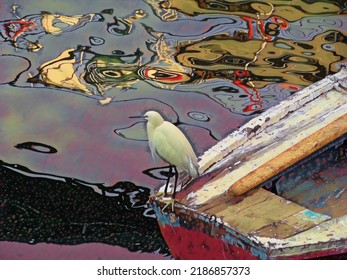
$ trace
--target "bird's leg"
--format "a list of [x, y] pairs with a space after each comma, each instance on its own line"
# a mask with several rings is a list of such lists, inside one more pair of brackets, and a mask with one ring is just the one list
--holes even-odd
[[175, 173], [175, 181], [174, 188], [172, 196], [173, 200], [175, 199], [176, 191], [178, 180], [178, 172], [176, 166], [173, 166]]
[[145, 170], [143, 173], [157, 179], [163, 179], [158, 177], [157, 177], [150, 174], [150, 171], [154, 170], [165, 169], [169, 168], [169, 171], [167, 173], [166, 185], [165, 186], [164, 192], [157, 192], [155, 195], [155, 197], [159, 198], [161, 197], [165, 197], [167, 195], [167, 191], [170, 180], [170, 179], [172, 176], [172, 165], [167, 165], [169, 166], [161, 167], [157, 167]]
[[171, 205], [171, 209], [173, 213], [174, 211], [174, 204], [176, 200], [174, 199], [170, 199], [165, 202], [165, 206], [163, 207], [161, 211], [164, 212], [165, 209], [170, 205]]
[[[178, 172], [176, 166], [172, 166], [175, 172], [175, 180], [173, 192], [172, 197], [172, 199], [167, 200], [164, 207], [162, 209], [163, 212], [169, 205], [171, 205], [172, 211], [173, 213], [174, 209], [174, 204], [176, 201], [175, 197], [176, 193], [176, 191], [178, 180]], [[170, 170], [170, 175], [171, 173], [171, 168]], [[171, 178], [171, 175], [170, 176]]]
[[167, 194], [167, 190], [169, 185], [170, 179], [172, 175], [172, 165], [170, 165], [169, 168], [168, 178], [167, 179], [165, 188], [164, 192], [164, 196], [168, 195]]

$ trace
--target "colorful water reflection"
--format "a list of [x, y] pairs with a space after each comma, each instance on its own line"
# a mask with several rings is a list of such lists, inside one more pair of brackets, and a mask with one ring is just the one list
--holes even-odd
[[[155, 225], [155, 220], [148, 212], [145, 196], [162, 184], [163, 173], [154, 174], [147, 171], [158, 166], [151, 160], [143, 123], [128, 118], [155, 109], [181, 128], [191, 141], [198, 155], [248, 120], [302, 88], [338, 71], [347, 56], [346, 39], [346, 1], [248, 1], [168, 0], [125, 1], [104, 0], [94, 4], [82, 5], [83, 1], [46, 1], [40, 5], [33, 0], [20, 2], [16, 6], [0, 3], [0, 116], [0, 157], [3, 176], [1, 198], [2, 224], [6, 225], [0, 232], [0, 240], [30, 243], [79, 244], [86, 242], [98, 242], [125, 247], [133, 251], [168, 253]], [[57, 233], [64, 222], [55, 224], [54, 219], [68, 219], [57, 211], [45, 225], [45, 231], [32, 225], [44, 222], [46, 213], [45, 202], [39, 203], [26, 198], [26, 190], [33, 178], [50, 189], [42, 193], [49, 197], [55, 193], [60, 209], [64, 209], [65, 193], [76, 187], [74, 197], [92, 195], [96, 201], [104, 199], [118, 203], [117, 213], [128, 213], [116, 217], [95, 215], [89, 211], [78, 212], [69, 222], [70, 228], [67, 234]], [[133, 243], [126, 243], [131, 222], [126, 230], [108, 229], [107, 221], [113, 218], [114, 227], [124, 224], [129, 215], [141, 225], [149, 225], [154, 234], [151, 239], [144, 238], [140, 227], [134, 228]], [[141, 211], [133, 204], [124, 203], [135, 199], [141, 206]], [[23, 185], [23, 190], [11, 189], [10, 184]], [[66, 190], [62, 192], [57, 183], [63, 180]], [[77, 232], [75, 226], [80, 228], [72, 241], [66, 237]], [[41, 197], [40, 188], [36, 188], [34, 197]], [[15, 220], [27, 229], [12, 226]], [[118, 188], [125, 190], [121, 196], [114, 190]], [[45, 214], [37, 216], [31, 208]], [[86, 194], [84, 188], [91, 190], [93, 194]], [[88, 234], [87, 228], [93, 228], [92, 234]], [[24, 210], [18, 210], [18, 202]], [[7, 258], [3, 252], [0, 258]]]

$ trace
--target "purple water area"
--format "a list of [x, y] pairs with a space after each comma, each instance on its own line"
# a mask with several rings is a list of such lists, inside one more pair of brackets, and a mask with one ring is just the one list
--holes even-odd
[[[296, 1], [294, 5], [275, 1], [259, 2], [246, 1], [222, 2], [186, 0], [150, 1], [125, 1], [117, 0], [87, 1], [19, 0], [15, 5], [0, 1], [0, 206], [0, 258], [124, 258], [124, 248], [130, 252], [128, 258], [167, 258], [170, 254], [162, 238], [153, 213], [146, 203], [150, 194], [163, 184], [166, 170], [151, 172], [153, 168], [164, 166], [165, 162], [154, 162], [149, 151], [144, 122], [129, 117], [143, 114], [149, 110], [157, 111], [180, 128], [190, 141], [198, 156], [242, 124], [301, 89], [337, 71], [346, 60], [346, 1]], [[98, 253], [105, 249], [104, 254], [86, 252], [87, 243]], [[12, 252], [20, 246], [21, 256]], [[115, 248], [109, 255], [107, 248]], [[55, 249], [62, 253], [52, 254]]]
[[41, 259], [50, 260], [112, 260], [116, 259], [121, 260], [130, 260], [134, 259], [139, 260], [157, 260], [170, 259], [161, 254], [138, 252], [132, 252], [124, 248], [117, 246], [113, 246], [105, 244], [95, 243], [88, 243], [70, 246], [66, 245], [62, 245], [42, 243], [33, 245], [23, 243], [2, 241], [4, 242], [0, 242], [0, 259], [23, 260], [43, 260]]

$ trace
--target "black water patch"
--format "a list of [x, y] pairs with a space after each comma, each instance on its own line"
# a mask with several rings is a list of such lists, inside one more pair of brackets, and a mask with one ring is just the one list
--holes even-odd
[[25, 143], [20, 143], [14, 146], [16, 148], [21, 150], [23, 149], [30, 150], [36, 152], [49, 154], [53, 154], [58, 152], [59, 151], [55, 148], [49, 145], [41, 143], [35, 142], [23, 142]]
[[114, 11], [114, 9], [104, 9], [100, 12], [102, 13], [112, 15]]
[[213, 88], [213, 92], [219, 92], [221, 91], [231, 93], [238, 93], [239, 91], [238, 89], [228, 86], [221, 86]]
[[70, 178], [56, 177], [54, 180], [54, 175], [43, 174], [40, 179], [38, 173], [33, 172], [29, 174], [30, 170], [24, 167], [8, 164], [0, 161], [0, 240], [21, 242], [33, 244], [42, 242], [69, 245], [97, 242], [124, 247], [133, 252], [137, 251], [148, 252], [158, 252], [164, 255], [168, 255], [169, 251], [161, 234], [156, 220], [147, 203], [151, 190], [136, 185], [130, 182], [120, 182], [112, 186], [105, 186], [101, 184], [93, 184]]

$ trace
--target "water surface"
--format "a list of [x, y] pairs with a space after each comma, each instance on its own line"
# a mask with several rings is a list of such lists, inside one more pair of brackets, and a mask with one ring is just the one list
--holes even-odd
[[[33, 257], [52, 258], [49, 252], [56, 244], [68, 250], [90, 242], [95, 249], [107, 245], [114, 258], [121, 258], [124, 248], [133, 252], [127, 257], [140, 258], [149, 253], [167, 258], [169, 253], [157, 227], [153, 213], [146, 203], [148, 196], [163, 182], [143, 171], [163, 165], [152, 160], [148, 147], [144, 124], [128, 117], [142, 114], [149, 110], [159, 111], [168, 120], [176, 124], [187, 136], [199, 156], [207, 149], [250, 119], [301, 89], [337, 71], [346, 60], [346, 1], [209, 1], [179, 0], [115, 1], [52, 1], [18, 0], [15, 5], [0, 0], [0, 156], [2, 173], [0, 199], [1, 209], [0, 258], [17, 258], [9, 250], [8, 240], [16, 248], [22, 244], [23, 255], [29, 257], [27, 243], [35, 249]], [[80, 252], [80, 259], [88, 256]]]

